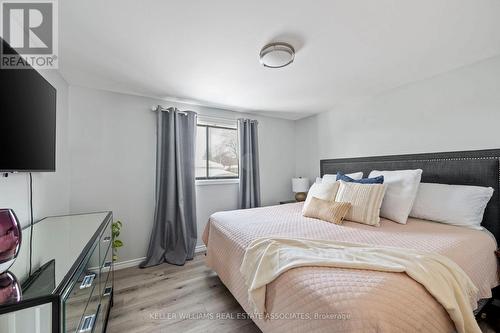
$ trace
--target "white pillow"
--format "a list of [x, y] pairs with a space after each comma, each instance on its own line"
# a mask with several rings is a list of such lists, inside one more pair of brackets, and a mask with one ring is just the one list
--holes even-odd
[[[329, 182], [329, 183], [337, 181], [337, 174], [325, 174], [322, 179], [322, 182]], [[355, 180], [358, 180], [363, 178], [363, 172], [357, 172], [355, 173], [347, 174], [345, 175]]]
[[334, 201], [339, 187], [339, 182], [334, 182], [332, 183], [314, 183], [309, 190], [305, 201], [302, 210], [303, 216], [313, 197], [324, 200], [330, 201]]
[[409, 216], [424, 219], [481, 230], [481, 224], [486, 206], [493, 194], [494, 190], [490, 187], [425, 183], [421, 183], [418, 192], [414, 205]]
[[320, 177], [316, 177], [315, 183], [319, 183], [318, 184], [322, 183], [322, 178]]
[[414, 170], [379, 171], [373, 169], [368, 178], [371, 178], [383, 175], [384, 177], [384, 183], [387, 187], [385, 195], [380, 212], [380, 216], [402, 224], [406, 224], [410, 212], [413, 206], [421, 179], [422, 169], [418, 169]]

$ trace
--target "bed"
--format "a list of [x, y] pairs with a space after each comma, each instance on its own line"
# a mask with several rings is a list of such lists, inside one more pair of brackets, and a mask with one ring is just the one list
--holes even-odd
[[[490, 186], [495, 189], [495, 193], [487, 207], [482, 224], [487, 230], [481, 231], [410, 218], [406, 226], [383, 219], [379, 228], [346, 221], [340, 226], [314, 219], [306, 218], [301, 215], [302, 203], [216, 213], [211, 216], [203, 235], [203, 240], [207, 246], [207, 264], [216, 271], [221, 280], [247, 312], [251, 312], [247, 296], [247, 288], [239, 270], [247, 245], [254, 239], [271, 236], [334, 240], [413, 249], [445, 255], [454, 261], [467, 273], [479, 290], [478, 298], [491, 298], [491, 289], [498, 285], [497, 262], [494, 252], [497, 247], [499, 216], [499, 161], [500, 151], [496, 150], [374, 157], [349, 159], [321, 160], [320, 164], [321, 174], [329, 173], [362, 171], [368, 174], [371, 169], [395, 170], [399, 169], [420, 168], [424, 170], [422, 181], [469, 185]], [[422, 286], [403, 273], [394, 273], [334, 268], [305, 267], [289, 270], [267, 286], [266, 307], [274, 319], [264, 320], [256, 315], [253, 319], [264, 333], [278, 332], [453, 332], [454, 326], [445, 310]]]

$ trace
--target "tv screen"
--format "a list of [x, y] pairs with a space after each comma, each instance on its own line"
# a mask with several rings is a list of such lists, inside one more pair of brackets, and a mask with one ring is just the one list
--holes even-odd
[[[9, 69], [0, 67], [0, 172], [21, 171], [55, 171], [56, 131], [56, 89], [48, 82], [33, 68], [25, 69]], [[18, 54], [2, 38], [3, 54]]]

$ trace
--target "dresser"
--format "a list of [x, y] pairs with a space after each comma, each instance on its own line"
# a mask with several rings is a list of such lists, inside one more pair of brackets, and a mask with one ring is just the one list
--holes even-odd
[[21, 291], [21, 299], [0, 303], [0, 332], [5, 333], [86, 333], [98, 333], [105, 332], [110, 309], [113, 301], [113, 285], [112, 214], [112, 212], [97, 213], [50, 217], [40, 220], [33, 226], [32, 273], [29, 275], [30, 239], [30, 227], [23, 229], [21, 251], [9, 273], [16, 279]]

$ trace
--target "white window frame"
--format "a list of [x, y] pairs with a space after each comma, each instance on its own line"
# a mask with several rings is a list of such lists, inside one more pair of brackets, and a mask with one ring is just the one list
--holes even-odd
[[[214, 117], [199, 115], [198, 118], [197, 127], [201, 126], [206, 128], [206, 135], [209, 135], [209, 128], [218, 128], [222, 129], [235, 130], [238, 136], [238, 130], [237, 121], [230, 119]], [[207, 177], [199, 178], [198, 176], [195, 180], [195, 184], [200, 186], [207, 185], [218, 185], [235, 184], [239, 184], [240, 171], [238, 167], [238, 177]], [[207, 137], [206, 142], [207, 146], [209, 143]], [[240, 156], [238, 156], [238, 164], [240, 161]], [[208, 173], [208, 167], [207, 170]]]

